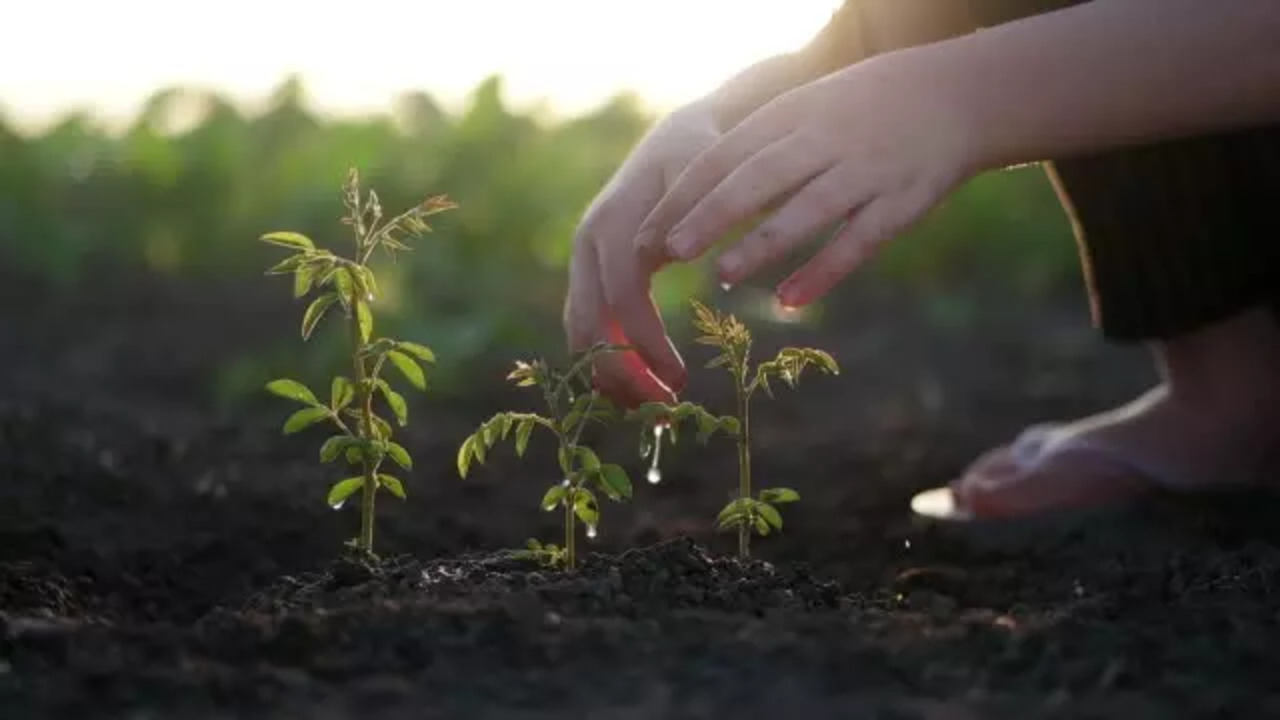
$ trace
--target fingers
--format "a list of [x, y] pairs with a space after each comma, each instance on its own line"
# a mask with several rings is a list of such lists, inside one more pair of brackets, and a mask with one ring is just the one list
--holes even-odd
[[[675, 393], [666, 385], [655, 377], [637, 352], [611, 352], [598, 355], [596, 359], [594, 381], [597, 388], [617, 404], [628, 409], [636, 407], [645, 402], [664, 402], [673, 405], [676, 401]], [[602, 340], [614, 344], [630, 344], [617, 323], [607, 322]]]
[[938, 194], [927, 191], [925, 187], [916, 187], [898, 194], [881, 196], [869, 202], [854, 214], [823, 249], [779, 286], [777, 292], [780, 302], [787, 307], [801, 307], [819, 299], [833, 288], [836, 284], [870, 257], [886, 242], [910, 226], [936, 201]]
[[630, 345], [636, 350], [623, 353], [604, 353], [598, 357], [594, 367], [597, 386], [620, 405], [633, 406], [645, 401], [675, 401], [673, 389], [683, 388], [686, 375], [684, 365], [669, 339], [649, 292], [649, 276], [662, 263], [640, 257], [630, 242], [641, 218], [661, 192], [656, 183], [632, 182], [624, 194], [616, 190], [590, 211], [575, 241], [563, 322], [571, 351], [580, 352], [599, 342]]
[[[650, 292], [652, 267], [642, 262], [631, 243], [626, 241], [627, 236], [619, 235], [616, 242], [603, 242], [598, 247], [604, 300], [611, 321], [616, 324], [620, 338], [625, 339], [643, 363], [666, 387], [677, 391], [683, 388], [686, 380], [685, 366], [670, 339]], [[643, 380], [629, 375], [630, 382]], [[672, 394], [669, 389], [664, 395]]]
[[[719, 141], [692, 160], [640, 225], [635, 241], [637, 247], [649, 249], [666, 246], [664, 251], [672, 256], [687, 259], [697, 254], [682, 255], [672, 251], [674, 244], [667, 241], [668, 234], [723, 181], [743, 164], [788, 134], [790, 125], [784, 112], [775, 105], [758, 111], [722, 137]], [[721, 215], [733, 214], [729, 207], [724, 214], [707, 210], [710, 233], [691, 233], [698, 241], [709, 235], [712, 242], [715, 238], [714, 228], [722, 226]], [[771, 151], [766, 159], [770, 163], [790, 168], [796, 166], [796, 159], [786, 157], [785, 153]], [[756, 170], [751, 177], [757, 177], [762, 168]]]
[[852, 173], [838, 167], [827, 170], [796, 192], [785, 204], [718, 259], [717, 264], [721, 281], [732, 284], [740, 283], [769, 264], [782, 258], [827, 226], [844, 216], [861, 201]]
[[669, 232], [666, 249], [674, 257], [688, 261], [704, 253], [720, 238], [737, 224], [763, 211], [772, 203], [828, 169], [833, 162], [827, 155], [807, 146], [794, 134], [773, 143], [734, 169], [689, 211]]

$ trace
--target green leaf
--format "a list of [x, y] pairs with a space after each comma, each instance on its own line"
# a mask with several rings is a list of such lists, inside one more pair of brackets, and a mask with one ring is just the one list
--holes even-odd
[[576, 446], [576, 453], [579, 459], [579, 467], [584, 471], [588, 473], [593, 473], [601, 469], [601, 463], [595, 452], [589, 448], [582, 446]]
[[265, 274], [269, 276], [276, 275], [282, 275], [294, 273], [308, 261], [308, 254], [305, 252], [301, 252], [285, 259], [268, 269]]
[[567, 488], [561, 484], [556, 484], [548, 489], [543, 498], [539, 506], [545, 511], [552, 511], [562, 503], [567, 493]]
[[558, 450], [557, 455], [558, 461], [561, 469], [564, 474], [567, 475], [571, 474], [572, 470], [571, 457], [568, 448], [562, 445]]
[[599, 520], [599, 513], [597, 504], [594, 495], [584, 488], [580, 488], [577, 492], [577, 494], [574, 504], [574, 511], [578, 518], [588, 525], [597, 525]]
[[772, 399], [774, 396], [767, 375], [762, 374], [757, 376], [757, 383], [765, 392], [768, 397]]
[[718, 514], [717, 519], [723, 524], [727, 518], [734, 516], [741, 516], [746, 514], [750, 505], [753, 501], [748, 498], [738, 498], [727, 504]]
[[754, 525], [757, 532], [762, 536], [766, 536], [770, 534], [770, 524], [762, 517], [756, 517], [754, 521]]
[[374, 322], [372, 312], [367, 302], [362, 298], [356, 302], [357, 320], [362, 343], [367, 343], [372, 335]]
[[396, 344], [397, 349], [410, 355], [423, 362], [434, 363], [436, 359], [434, 352], [429, 348], [423, 345], [416, 343], [403, 341]]
[[775, 529], [781, 530], [783, 526], [782, 518], [776, 508], [772, 505], [766, 502], [756, 502], [754, 508], [756, 513]]
[[738, 436], [741, 431], [741, 424], [738, 418], [730, 416], [725, 416], [720, 418], [719, 425], [720, 429], [725, 433], [731, 436]]
[[459, 448], [457, 455], [456, 462], [460, 477], [465, 478], [469, 471], [474, 452], [474, 448], [477, 436], [473, 435], [466, 438]]
[[356, 282], [360, 297], [366, 300], [375, 297], [379, 294], [376, 279], [372, 271], [368, 268], [364, 266], [357, 266], [353, 275]]
[[722, 531], [740, 526], [748, 521], [748, 517], [746, 513], [740, 512], [735, 512], [727, 514], [723, 514], [717, 518], [717, 529]]
[[540, 363], [536, 362], [532, 364], [522, 361], [516, 361], [514, 369], [507, 375], [506, 379], [515, 382], [518, 387], [524, 387], [536, 385], [543, 376], [544, 369]]
[[632, 483], [625, 470], [621, 466], [614, 464], [607, 464], [600, 466], [599, 477], [602, 483], [607, 489], [612, 497], [631, 498], [633, 493]]
[[361, 464], [364, 460], [365, 455], [364, 450], [364, 445], [360, 442], [354, 442], [347, 447], [345, 454], [347, 462], [352, 465], [356, 465]]
[[354, 444], [358, 444], [360, 441], [345, 435], [330, 437], [322, 446], [320, 450], [320, 456], [321, 462], [327, 463], [336, 460], [340, 454]]
[[485, 447], [491, 447], [495, 445], [498, 440], [502, 430], [502, 421], [506, 413], [500, 413], [492, 417], [481, 426], [479, 433]]
[[301, 331], [303, 339], [309, 339], [319, 322], [338, 299], [334, 293], [327, 293], [316, 298], [309, 306], [305, 312], [302, 322]]
[[572, 435], [576, 426], [583, 418], [582, 413], [576, 410], [571, 410], [564, 418], [561, 423], [561, 431], [567, 435]]
[[303, 250], [311, 250], [315, 249], [314, 243], [306, 236], [297, 232], [283, 231], [278, 231], [265, 234], [260, 239], [265, 242], [288, 248]]
[[525, 418], [520, 421], [516, 429], [515, 448], [518, 456], [522, 457], [526, 450], [531, 435], [535, 426], [535, 421], [531, 418]]
[[387, 445], [387, 456], [391, 458], [394, 462], [406, 471], [412, 470], [412, 460], [407, 450], [403, 446], [390, 441]]
[[337, 294], [344, 307], [349, 308], [355, 292], [354, 280], [348, 268], [344, 267], [339, 267], [334, 270], [331, 276], [336, 288]]
[[396, 351], [392, 351], [388, 353], [387, 357], [413, 386], [420, 390], [425, 391], [427, 387], [425, 376], [423, 370], [414, 359], [402, 352]]
[[393, 430], [389, 423], [376, 415], [372, 415], [370, 419], [377, 439], [386, 440], [392, 436]]
[[795, 502], [800, 500], [800, 496], [798, 492], [790, 488], [771, 488], [763, 490], [759, 493], [759, 498], [761, 502], [772, 504], [774, 505]]
[[300, 410], [291, 415], [285, 423], [283, 427], [284, 434], [293, 434], [330, 417], [330, 413], [329, 409], [322, 407], [314, 407]]
[[379, 484], [384, 487], [395, 496], [403, 500], [407, 498], [403, 484], [399, 479], [393, 476], [385, 474], [379, 474], [378, 477]]
[[289, 379], [278, 379], [270, 382], [265, 386], [268, 391], [280, 397], [311, 405], [319, 405], [317, 398], [312, 391], [303, 384], [297, 381]]
[[338, 508], [354, 493], [362, 489], [364, 484], [364, 477], [357, 476], [345, 479], [333, 485], [328, 494], [327, 501], [330, 506]]
[[331, 407], [335, 410], [339, 410], [350, 404], [355, 399], [355, 388], [349, 379], [343, 376], [339, 376], [334, 378], [331, 384]]
[[378, 387], [385, 399], [388, 405], [392, 410], [395, 415], [400, 426], [403, 427], [407, 425], [408, 421], [408, 407], [405, 398], [400, 394], [391, 388], [389, 384], [383, 380], [379, 380]]
[[301, 298], [308, 294], [312, 287], [315, 276], [315, 268], [310, 265], [303, 265], [294, 272], [294, 298]]

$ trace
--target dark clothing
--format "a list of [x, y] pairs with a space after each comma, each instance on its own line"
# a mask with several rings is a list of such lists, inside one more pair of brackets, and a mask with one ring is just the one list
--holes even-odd
[[[1280, 318], [1280, 123], [1255, 129], [1131, 147], [1046, 163], [1047, 170], [1074, 225], [1095, 322], [1108, 339], [1120, 341], [1163, 339], [1190, 332], [1258, 305], [1271, 303]], [[986, 27], [1078, 4], [1086, 0], [967, 0], [974, 23]], [[863, 38], [855, 0], [848, 0], [819, 38], [833, 48], [841, 37]], [[839, 57], [832, 62], [847, 65], [858, 58]]]

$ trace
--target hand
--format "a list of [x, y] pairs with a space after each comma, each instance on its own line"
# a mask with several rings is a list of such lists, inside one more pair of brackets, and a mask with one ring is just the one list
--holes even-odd
[[639, 226], [688, 162], [714, 143], [720, 135], [709, 109], [693, 104], [666, 117], [644, 139], [593, 202], [576, 232], [563, 320], [571, 351], [582, 351], [601, 341], [632, 346], [635, 351], [602, 354], [594, 367], [596, 387], [619, 404], [630, 408], [647, 401], [673, 402], [686, 381], [685, 365], [671, 342], [650, 293], [652, 275], [672, 259], [661, 249], [639, 251], [633, 241]]
[[780, 207], [716, 261], [721, 282], [737, 284], [788, 253], [829, 225], [844, 220], [827, 245], [776, 289], [780, 302], [798, 308], [821, 297], [886, 241], [909, 227], [973, 170], [972, 143], [962, 113], [925, 52], [907, 49], [868, 60], [782, 95], [752, 114], [690, 163], [646, 219], [636, 236], [636, 252], [689, 260], [702, 254], [735, 225], [781, 201]]

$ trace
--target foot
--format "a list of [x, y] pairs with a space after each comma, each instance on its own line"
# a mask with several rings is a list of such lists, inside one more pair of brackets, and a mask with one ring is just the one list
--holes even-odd
[[947, 487], [916, 496], [912, 508], [924, 515], [985, 519], [1015, 517], [1129, 501], [1156, 489], [1189, 492], [1272, 485], [1280, 488], [1280, 329], [1268, 314], [1258, 317], [1248, 314], [1198, 335], [1159, 346], [1156, 353], [1163, 361], [1166, 383], [1134, 401], [1114, 410], [1071, 423], [1034, 426], [1020, 435], [1012, 444], [987, 452]]

